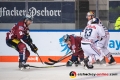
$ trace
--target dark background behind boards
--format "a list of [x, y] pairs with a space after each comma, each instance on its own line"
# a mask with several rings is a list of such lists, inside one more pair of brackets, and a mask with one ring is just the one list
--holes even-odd
[[[49, 11], [52, 10], [61, 10], [61, 12], [60, 16], [34, 16], [34, 23], [75, 23], [75, 2], [28, 2], [28, 9], [29, 7], [28, 11], [31, 7], [35, 7], [37, 10], [44, 10], [45, 6]], [[25, 2], [0, 2], [0, 8], [2, 7], [6, 7], [7, 9], [5, 10], [13, 10], [15, 6], [17, 10], [25, 10]], [[1, 17], [0, 18], [0, 23], [14, 23], [18, 22], [21, 18], [23, 16], [3, 16]]]
[[109, 1], [109, 22], [111, 23], [115, 23], [116, 19], [119, 17], [120, 13], [120, 1]]

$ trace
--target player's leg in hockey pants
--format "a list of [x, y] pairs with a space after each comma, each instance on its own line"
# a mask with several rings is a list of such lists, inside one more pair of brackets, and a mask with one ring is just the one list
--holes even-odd
[[84, 59], [84, 54], [83, 50], [80, 50], [77, 54], [79, 59], [81, 60], [79, 61], [83, 61]]
[[86, 56], [89, 56], [89, 58], [87, 58], [84, 60], [85, 68], [90, 69], [94, 68], [93, 67], [93, 65], [91, 65], [95, 62], [97, 61], [95, 60], [100, 60], [100, 62], [103, 58], [103, 56], [102, 56], [100, 51], [98, 49], [94, 44], [86, 43], [82, 43], [81, 46], [84, 52], [85, 57]]
[[8, 46], [15, 49], [15, 50], [19, 51], [17, 46], [19, 45], [11, 40], [13, 39], [9, 39], [7, 40], [6, 41], [7, 46]]
[[78, 63], [78, 65], [81, 64], [82, 61], [83, 63], [84, 58], [84, 54], [82, 49], [78, 54], [78, 60], [76, 64], [76, 67]]
[[84, 67], [86, 67], [88, 69], [92, 69], [94, 66], [93, 65], [89, 63], [89, 57], [86, 57], [84, 60]]
[[19, 62], [19, 67], [24, 65], [23, 64], [24, 62], [25, 64], [27, 60], [30, 55], [30, 53], [27, 49], [25, 44], [17, 40], [13, 39], [9, 39], [5, 41], [7, 42], [6, 43], [8, 46], [13, 48], [19, 52], [19, 59], [20, 57]]
[[112, 64], [116, 63], [115, 60], [107, 48], [109, 39], [109, 35], [106, 35], [108, 36], [102, 39], [102, 40], [98, 42], [97, 46], [101, 47], [101, 49], [104, 53], [103, 52], [104, 56], [106, 56], [109, 60], [108, 64]]
[[109, 40], [110, 35], [107, 35], [107, 39], [105, 40], [105, 44], [103, 48], [104, 52], [105, 52], [105, 56], [108, 57], [109, 60], [108, 64], [115, 64], [116, 62], [114, 58], [107, 48]]
[[102, 49], [104, 50], [106, 56], [109, 60], [108, 64], [115, 64], [116, 62], [114, 58], [108, 50], [107, 48]]
[[[76, 50], [76, 52], [72, 54], [71, 59], [67, 62], [66, 66], [72, 66], [73, 62], [74, 63], [76, 67], [81, 63], [79, 62], [84, 60], [84, 57], [83, 50]], [[80, 61], [77, 59], [80, 58]]]
[[19, 52], [19, 68], [23, 68], [21, 67], [26, 68], [28, 66], [30, 65], [26, 64], [26, 62], [28, 58], [30, 55], [30, 53], [27, 49], [25, 44], [21, 42], [21, 43], [18, 44]]

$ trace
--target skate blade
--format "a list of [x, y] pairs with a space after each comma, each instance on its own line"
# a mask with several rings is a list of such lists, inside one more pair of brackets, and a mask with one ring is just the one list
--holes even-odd
[[85, 65], [84, 68], [85, 70], [89, 70], [88, 69]]
[[26, 68], [22, 67], [18, 69], [22, 70], [21, 71], [23, 70], [30, 69], [30, 67], [24, 67]]
[[25, 68], [22, 67], [18, 69], [22, 70], [21, 71]]

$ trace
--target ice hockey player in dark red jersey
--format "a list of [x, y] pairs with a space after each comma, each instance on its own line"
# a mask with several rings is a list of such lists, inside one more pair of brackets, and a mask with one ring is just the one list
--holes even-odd
[[29, 65], [25, 63], [30, 55], [30, 53], [26, 46], [26, 44], [28, 44], [33, 52], [36, 53], [38, 49], [37, 48], [32, 42], [32, 40], [29, 34], [29, 27], [28, 26], [32, 23], [33, 19], [30, 15], [27, 14], [23, 19], [24, 20], [19, 21], [18, 23], [14, 25], [12, 29], [8, 32], [6, 34], [6, 44], [10, 47], [14, 48], [15, 49], [19, 52], [19, 68], [20, 68], [24, 67], [25, 69], [25, 66]]
[[81, 47], [81, 42], [82, 38], [78, 36], [72, 35], [67, 35], [69, 34], [65, 35], [64, 36], [64, 42], [67, 43], [68, 46], [72, 52], [73, 53], [70, 60], [67, 62], [66, 66], [72, 66], [73, 63], [77, 64], [75, 65], [78, 66], [79, 62], [80, 64], [79, 60], [82, 61], [84, 60], [84, 56], [83, 51]]

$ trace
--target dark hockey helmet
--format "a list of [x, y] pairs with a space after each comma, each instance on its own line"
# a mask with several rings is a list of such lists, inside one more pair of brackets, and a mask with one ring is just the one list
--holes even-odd
[[67, 42], [69, 40], [70, 36], [67, 34], [63, 36], [64, 42]]
[[92, 21], [92, 23], [97, 23], [98, 25], [99, 21], [99, 18], [93, 18]]

